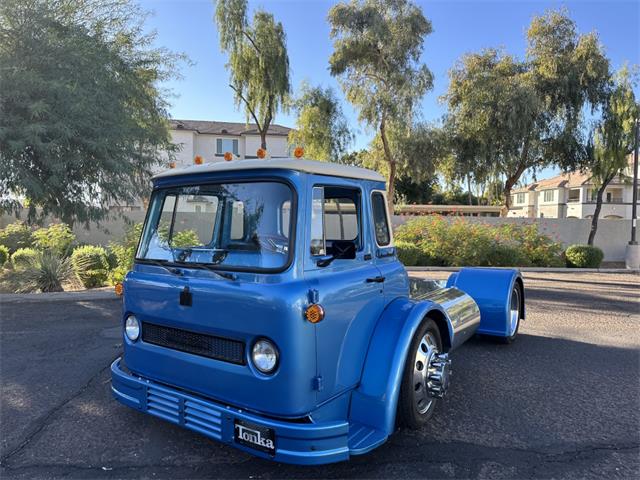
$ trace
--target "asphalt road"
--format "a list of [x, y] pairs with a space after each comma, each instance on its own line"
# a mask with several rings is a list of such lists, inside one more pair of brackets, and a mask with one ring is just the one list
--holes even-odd
[[[5, 478], [210, 478], [214, 477], [379, 478], [640, 478], [640, 292], [638, 275], [529, 273], [526, 277], [529, 315], [515, 344], [506, 346], [475, 338], [453, 354], [454, 375], [450, 394], [423, 431], [398, 431], [386, 444], [367, 455], [339, 464], [320, 467], [295, 467], [262, 460], [120, 405], [110, 398], [108, 365], [120, 354], [119, 300], [58, 297], [52, 301], [0, 298], [0, 361], [1, 397], [0, 426], [0, 477]], [[427, 274], [441, 279], [446, 273]]]

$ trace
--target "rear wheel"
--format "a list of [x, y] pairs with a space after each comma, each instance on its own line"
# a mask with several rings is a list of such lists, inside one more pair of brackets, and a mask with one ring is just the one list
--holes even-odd
[[519, 285], [517, 282], [513, 288], [509, 302], [510, 307], [509, 310], [509, 336], [499, 338], [503, 343], [510, 344], [516, 339], [518, 332], [521, 318], [522, 304], [522, 293]]
[[412, 339], [404, 369], [398, 406], [398, 420], [401, 425], [414, 429], [422, 427], [432, 416], [439, 400], [446, 392], [448, 385], [450, 373], [448, 355], [442, 353], [443, 348], [439, 329], [432, 319], [427, 318], [422, 323]]

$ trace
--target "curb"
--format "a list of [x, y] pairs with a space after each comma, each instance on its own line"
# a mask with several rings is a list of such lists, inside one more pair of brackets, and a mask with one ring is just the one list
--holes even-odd
[[[591, 273], [631, 274], [640, 274], [640, 269], [610, 268], [580, 268], [551, 267], [512, 267], [523, 272], [556, 273], [568, 273], [572, 274]], [[458, 272], [462, 267], [413, 266], [415, 267], [405, 267], [408, 272], [428, 272], [432, 271], [437, 272]], [[510, 269], [511, 267], [492, 267], [490, 268]]]
[[99, 300], [117, 299], [112, 287], [104, 287], [94, 289], [77, 291], [61, 292], [39, 293], [13, 294], [0, 294], [0, 304], [27, 302], [31, 303], [36, 302], [86, 301]]

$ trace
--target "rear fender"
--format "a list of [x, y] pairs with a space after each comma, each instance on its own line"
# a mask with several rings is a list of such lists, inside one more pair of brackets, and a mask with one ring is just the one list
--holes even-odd
[[[377, 324], [370, 343], [360, 384], [353, 394], [350, 409], [350, 421], [372, 426], [387, 435], [391, 434], [394, 428], [398, 398], [405, 362], [412, 338], [424, 318], [431, 313], [437, 316], [448, 318], [444, 309], [439, 305], [431, 301], [417, 301], [406, 298], [398, 298], [389, 304]], [[447, 326], [449, 338], [454, 334], [447, 320]]]
[[521, 320], [525, 318], [525, 310], [524, 285], [522, 277], [519, 271], [515, 269], [491, 268], [463, 268], [458, 272], [451, 274], [447, 283], [447, 287], [454, 287], [463, 291], [473, 298], [479, 307], [481, 320], [477, 333], [502, 337], [509, 337], [510, 313], [510, 299], [511, 293], [516, 283], [520, 286], [522, 297], [520, 316]]

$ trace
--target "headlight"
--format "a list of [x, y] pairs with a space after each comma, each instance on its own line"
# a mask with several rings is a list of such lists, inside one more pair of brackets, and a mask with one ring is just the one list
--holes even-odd
[[252, 361], [256, 368], [261, 372], [267, 374], [273, 372], [277, 366], [278, 360], [278, 351], [275, 345], [271, 341], [264, 339], [259, 339], [254, 345], [252, 351]]
[[133, 342], [139, 338], [140, 332], [140, 326], [139, 322], [135, 316], [131, 315], [126, 318], [125, 324], [125, 333], [128, 339]]

